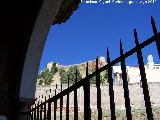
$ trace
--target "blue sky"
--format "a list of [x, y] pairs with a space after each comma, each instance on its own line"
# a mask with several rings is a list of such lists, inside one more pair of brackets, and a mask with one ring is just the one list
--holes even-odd
[[[150, 16], [153, 16], [155, 20], [157, 25], [158, 31], [160, 30], [160, 3], [158, 0], [153, 4], [142, 4], [138, 3], [129, 5], [127, 0], [122, 4], [114, 4], [116, 3], [108, 4], [103, 4], [99, 3], [95, 4], [87, 4], [83, 2], [80, 4], [79, 9], [77, 9], [67, 22], [60, 25], [56, 25], [51, 27], [45, 46], [42, 57], [40, 67], [39, 69], [41, 70], [45, 67], [48, 62], [54, 61], [64, 65], [75, 64], [83, 62], [90, 60], [94, 60], [98, 56], [106, 56], [106, 47], [108, 46], [110, 51], [111, 59], [113, 59], [119, 56], [119, 40], [122, 39], [124, 51], [128, 51], [135, 46], [133, 34], [133, 29], [136, 28], [138, 32], [139, 40], [141, 42], [153, 35], [151, 26], [150, 21]], [[152, 54], [156, 63], [158, 62], [160, 63], [158, 58], [155, 44], [153, 44], [143, 50], [143, 53], [146, 64], [146, 58], [148, 54]], [[135, 56], [127, 58], [127, 65], [136, 65], [137, 61]]]

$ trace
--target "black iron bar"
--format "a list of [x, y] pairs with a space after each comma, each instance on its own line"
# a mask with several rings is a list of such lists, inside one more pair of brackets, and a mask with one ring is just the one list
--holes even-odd
[[135, 43], [136, 45], [137, 51], [137, 55], [138, 61], [140, 72], [142, 85], [144, 97], [146, 109], [147, 116], [148, 120], [153, 120], [153, 116], [151, 104], [150, 99], [148, 87], [146, 76], [145, 71], [143, 59], [142, 52], [140, 48], [139, 47], [139, 43], [137, 33], [135, 28], [134, 30]]
[[[123, 82], [124, 96], [125, 100], [126, 114], [127, 120], [132, 120], [131, 108], [130, 104], [129, 91], [128, 86], [127, 73], [126, 68], [125, 59], [122, 59], [121, 63], [122, 77]], [[123, 55], [123, 49], [122, 42], [120, 39], [120, 55]]]
[[[63, 106], [63, 95], [60, 99], [60, 120], [62, 120], [62, 116]], [[61, 84], [61, 93], [62, 91], [62, 82]]]
[[[69, 92], [67, 95], [66, 108], [66, 120], [69, 120]], [[70, 79], [68, 75], [68, 89], [69, 87], [69, 83]]]
[[45, 97], [44, 111], [44, 120], [46, 120], [46, 104], [47, 104], [46, 100], [46, 96]]
[[[39, 120], [39, 107], [37, 109], [37, 119]], [[39, 100], [37, 105], [39, 106], [39, 105]]]
[[46, 120], [51, 120], [51, 102], [48, 102], [48, 106], [47, 117], [48, 119]]
[[[54, 101], [54, 120], [56, 120], [56, 116], [58, 116], [56, 115], [56, 111], [57, 111], [57, 100]], [[57, 86], [56, 86], [56, 89], [55, 89], [55, 96], [56, 96], [56, 89], [57, 89]], [[57, 85], [57, 84], [56, 84]]]
[[[35, 108], [34, 111], [34, 120], [38, 119], [36, 117], [36, 110]], [[35, 103], [35, 107], [36, 109], [36, 104]]]
[[110, 102], [111, 117], [111, 120], [116, 120], [115, 109], [114, 96], [113, 84], [112, 73], [112, 68], [110, 60], [109, 51], [107, 47], [107, 61], [108, 65], [107, 63], [108, 67], [109, 68], [106, 67], [107, 70], [108, 68], [108, 76], [109, 88]]
[[97, 104], [98, 116], [98, 120], [102, 120], [102, 114], [101, 101], [101, 93], [100, 82], [101, 84], [100, 77], [100, 72], [98, 72], [98, 68], [99, 70], [98, 66], [98, 62], [99, 60], [97, 56], [96, 61], [96, 80], [97, 94]]
[[[90, 102], [90, 83], [88, 78], [86, 81], [86, 82], [83, 87], [84, 89], [84, 120], [91, 120], [91, 115]], [[86, 72], [86, 78], [88, 75], [88, 63], [87, 61]]]
[[32, 105], [30, 109], [31, 113], [31, 120], [33, 120], [34, 111]]
[[[40, 120], [42, 120], [43, 107], [43, 105], [42, 105], [40, 107]], [[41, 105], [42, 103], [42, 102], [41, 100]]]
[[[75, 89], [74, 92], [74, 120], [78, 120], [78, 106], [77, 93], [77, 89]], [[76, 76], [75, 83], [76, 85], [77, 81], [78, 77], [77, 78], [78, 74], [77, 69], [76, 70]]]
[[[158, 32], [156, 26], [154, 18], [151, 16], [151, 20], [152, 28], [154, 35], [154, 36], [158, 36]], [[156, 39], [156, 44], [159, 57], [160, 60], [160, 39]]]
[[34, 112], [32, 110], [31, 112], [31, 120], [33, 120], [33, 116]]

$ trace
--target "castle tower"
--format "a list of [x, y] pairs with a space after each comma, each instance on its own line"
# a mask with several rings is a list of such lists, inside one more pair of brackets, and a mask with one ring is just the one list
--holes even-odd
[[152, 55], [148, 55], [147, 60], [148, 61], [147, 64], [147, 68], [149, 69], [153, 69], [154, 67], [154, 63], [153, 56]]

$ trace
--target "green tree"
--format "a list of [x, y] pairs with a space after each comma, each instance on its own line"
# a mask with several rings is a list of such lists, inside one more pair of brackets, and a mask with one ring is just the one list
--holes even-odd
[[73, 84], [75, 83], [76, 75], [76, 69], [77, 71], [77, 81], [81, 80], [82, 78], [82, 77], [77, 66], [71, 66], [68, 71], [65, 71], [64, 68], [61, 68], [59, 71], [61, 77], [61, 81], [62, 83], [66, 83], [67, 85], [68, 81], [68, 75], [69, 77], [69, 81], [72, 85]]
[[76, 69], [77, 71], [77, 81], [81, 80], [82, 78], [82, 77], [79, 70], [77, 66], [71, 66], [68, 71], [69, 78], [69, 82], [72, 84], [76, 83], [75, 82], [76, 76]]
[[50, 73], [48, 69], [45, 69], [45, 71], [44, 69], [40, 75], [40, 78], [42, 78], [45, 85], [50, 85], [52, 81], [52, 77], [53, 77], [51, 73]]
[[53, 64], [52, 62], [52, 67], [50, 72], [52, 75], [56, 75], [55, 74], [58, 70], [57, 66], [56, 65], [57, 63], [55, 61]]
[[61, 78], [60, 77], [61, 83], [67, 83], [68, 81], [68, 73], [63, 69], [65, 68], [60, 68], [59, 71]]
[[52, 79], [55, 74], [58, 70], [58, 68], [56, 66], [57, 63], [53, 63], [51, 70], [49, 72], [49, 69], [47, 68], [40, 73], [40, 75], [38, 75], [39, 82], [37, 79], [38, 84], [40, 85], [44, 82], [45, 85], [50, 85], [52, 83]]
[[[103, 70], [100, 74], [100, 78], [101, 84], [106, 84], [108, 81], [108, 77], [106, 69], [104, 72]], [[91, 78], [90, 79], [90, 84], [96, 84], [96, 75]], [[88, 72], [90, 73], [88, 74], [92, 74], [94, 71], [94, 70], [92, 70]]]
[[107, 70], [105, 70], [100, 73], [101, 84], [105, 84], [108, 83], [108, 74]]

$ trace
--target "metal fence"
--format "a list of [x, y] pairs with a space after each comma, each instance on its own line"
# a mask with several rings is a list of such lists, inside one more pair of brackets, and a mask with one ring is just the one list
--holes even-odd
[[[126, 58], [130, 56], [135, 53], [137, 54], [137, 58], [141, 77], [141, 86], [143, 90], [145, 107], [146, 109], [147, 119], [150, 120], [154, 120], [153, 116], [150, 98], [147, 81], [145, 71], [144, 63], [143, 61], [142, 48], [144, 48], [150, 44], [154, 42], [156, 42], [157, 49], [159, 57], [160, 59], [160, 33], [157, 32], [156, 26], [153, 17], [151, 17], [151, 21], [153, 32], [154, 35], [150, 38], [141, 43], [139, 43], [138, 37], [136, 29], [134, 29], [135, 47], [125, 53], [123, 51], [122, 42], [120, 39], [120, 56], [115, 59], [112, 61], [110, 61], [110, 57], [108, 47], [107, 50], [107, 65], [103, 66], [104, 67], [99, 68], [98, 63], [98, 56], [96, 59], [96, 70], [92, 74], [88, 74], [88, 64], [87, 62], [86, 69], [86, 77], [79, 81], [77, 81], [77, 77], [76, 77], [75, 82], [76, 83], [70, 86], [69, 83], [69, 75], [68, 78], [68, 88], [64, 90], [62, 90], [62, 85], [61, 88], [61, 92], [57, 94], [55, 88], [55, 95], [44, 102], [39, 103], [32, 106], [31, 105], [30, 111], [28, 111], [27, 119], [30, 120], [49, 120], [53, 119], [56, 120], [57, 108], [57, 101], [60, 100], [59, 118], [58, 119], [62, 120], [63, 115], [62, 114], [64, 113], [63, 108], [65, 107], [65, 116], [66, 120], [69, 120], [69, 116], [70, 110], [69, 112], [70, 93], [74, 91], [74, 105], [73, 110], [74, 116], [74, 120], [78, 120], [78, 116], [79, 114], [78, 110], [77, 93], [77, 89], [81, 87], [83, 87], [84, 93], [84, 120], [91, 120], [91, 114], [90, 99], [94, 99], [90, 97], [90, 79], [94, 76], [96, 76], [97, 99], [97, 108], [98, 114], [97, 118], [98, 120], [102, 120], [102, 113], [101, 96], [101, 92], [100, 83], [101, 85], [100, 77], [100, 73], [103, 71], [107, 70], [108, 77], [108, 81], [109, 85], [105, 87], [109, 87], [109, 92], [110, 106], [111, 120], [116, 120], [115, 110], [114, 93], [113, 85], [112, 70], [112, 66], [119, 62], [121, 63], [122, 76], [124, 93], [125, 104], [126, 112], [126, 116], [127, 120], [131, 120], [132, 118], [130, 100], [129, 93], [127, 76], [126, 67], [126, 61], [125, 63]], [[67, 98], [65, 106], [64, 106], [63, 99], [64, 96], [67, 96]], [[77, 76], [77, 70], [76, 72], [76, 76]]]

